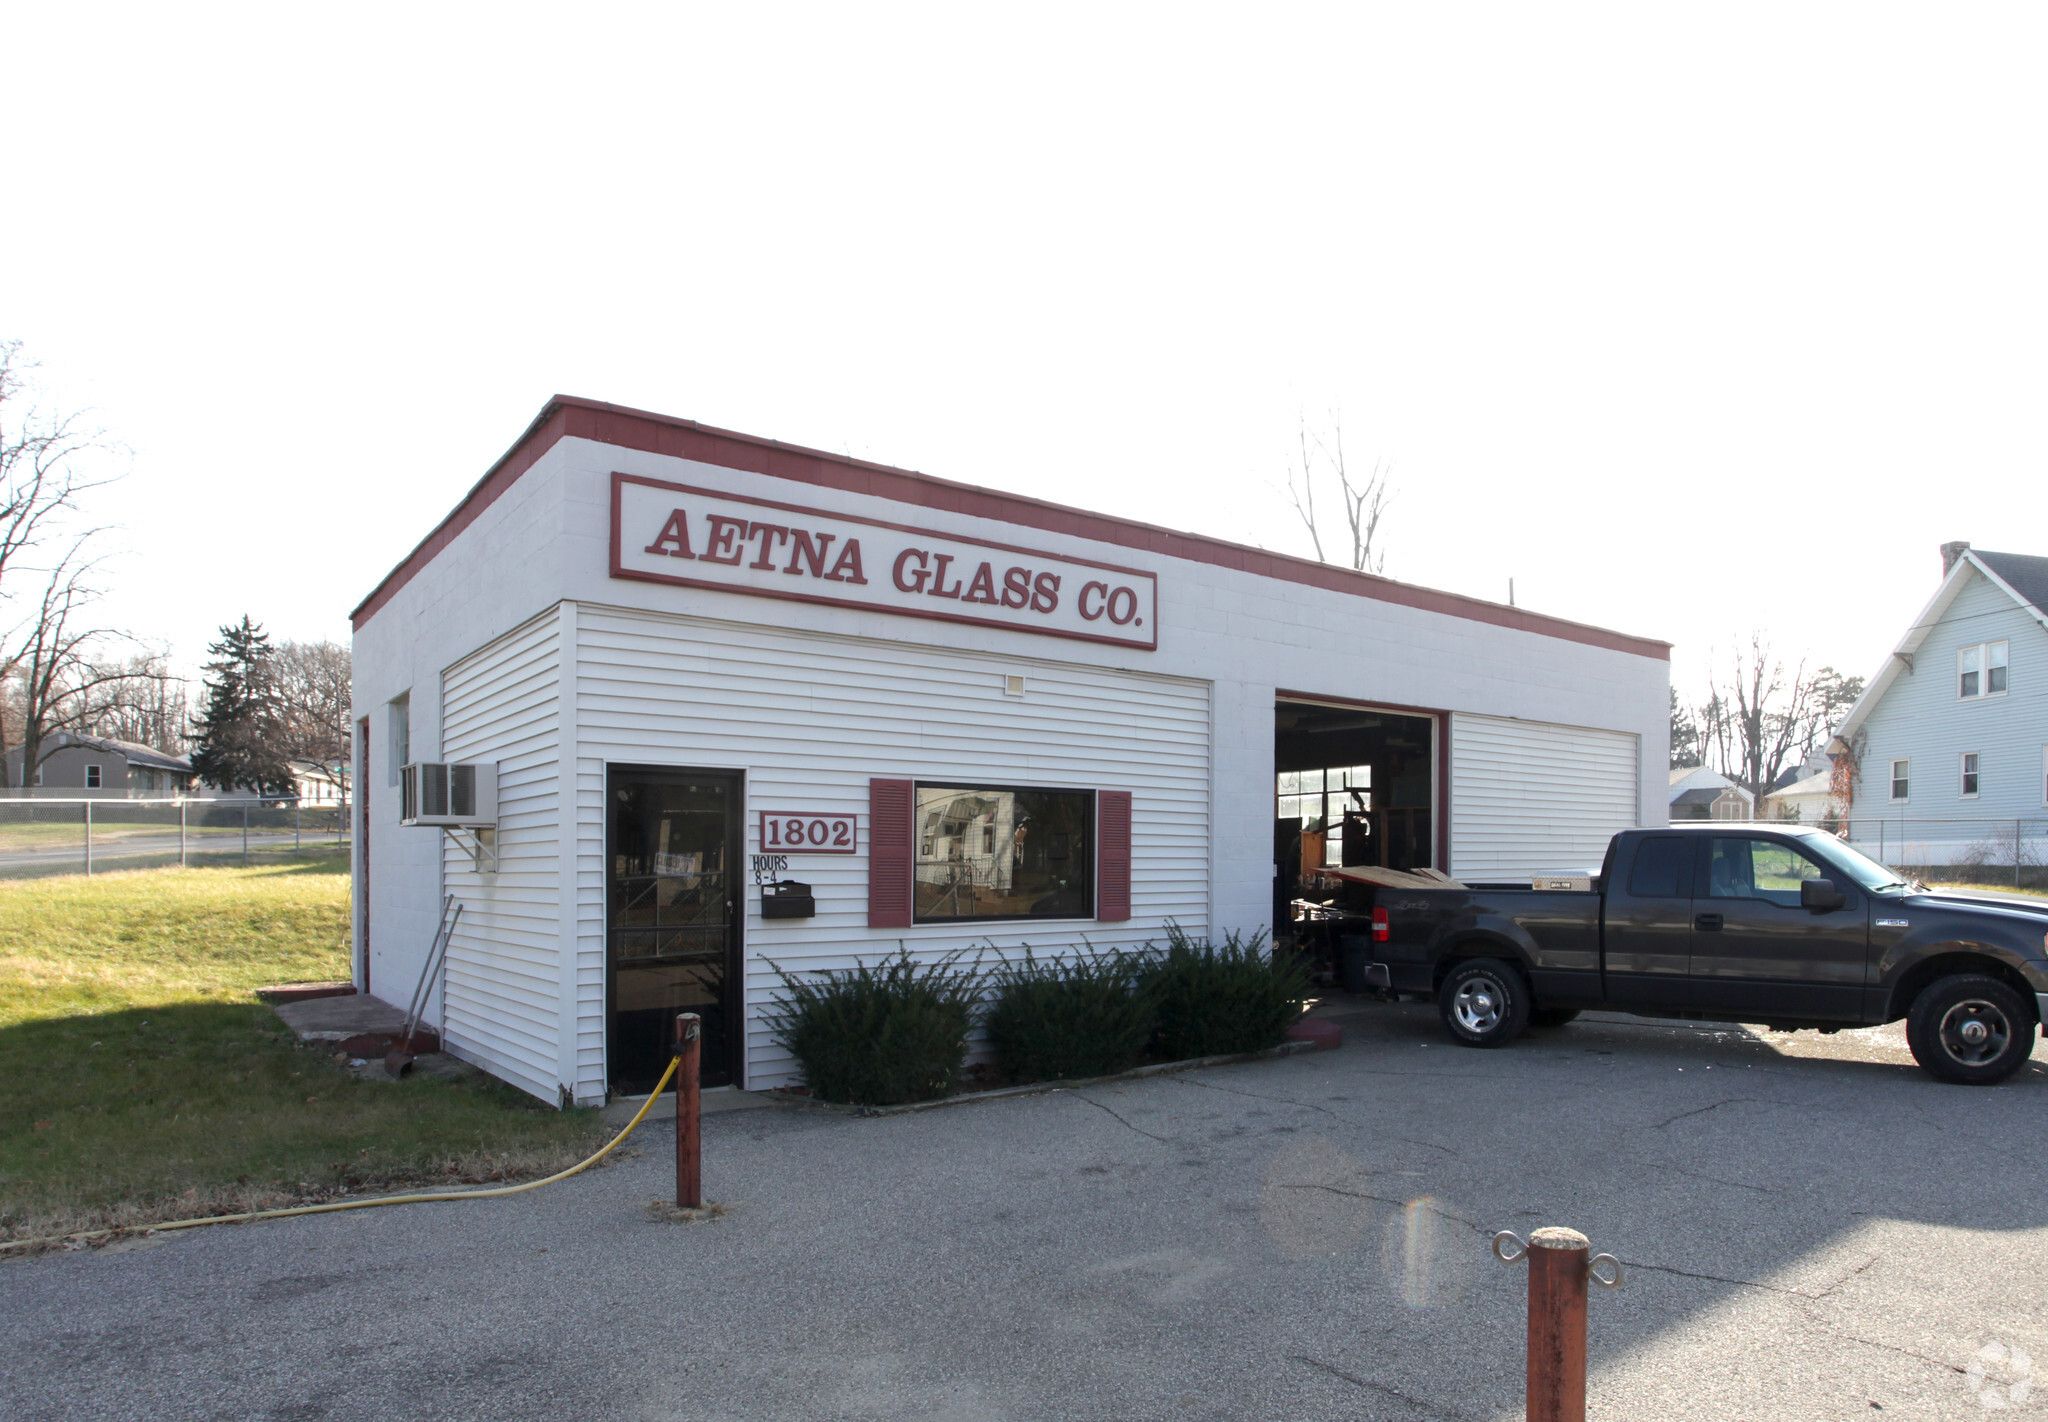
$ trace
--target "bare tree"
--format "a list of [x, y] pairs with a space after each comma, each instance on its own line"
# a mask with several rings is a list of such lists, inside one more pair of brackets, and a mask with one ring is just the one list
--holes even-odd
[[44, 744], [60, 731], [81, 729], [96, 711], [96, 699], [111, 685], [133, 679], [137, 675], [122, 663], [110, 662], [94, 654], [123, 635], [105, 627], [83, 625], [85, 612], [99, 595], [90, 578], [97, 565], [82, 555], [89, 533], [78, 538], [49, 573], [44, 588], [20, 628], [7, 660], [17, 684], [22, 783], [30, 785], [45, 755]]
[[1751, 793], [1757, 813], [1761, 813], [1763, 796], [1769, 793], [1795, 748], [1807, 734], [1816, 701], [1815, 686], [1802, 661], [1789, 672], [1761, 632], [1751, 632], [1746, 645], [1738, 647], [1729, 663], [1725, 683], [1717, 675], [1711, 689], [1711, 700], [1719, 704], [1726, 723], [1725, 737], [1733, 756], [1724, 761], [1723, 771]]
[[93, 458], [116, 452], [99, 429], [88, 426], [80, 415], [50, 415], [34, 404], [27, 387], [27, 373], [35, 367], [22, 357], [19, 341], [0, 341], [0, 593], [9, 592], [7, 574], [21, 557], [38, 546], [62, 516], [76, 510], [79, 495], [111, 481], [106, 477], [93, 477], [83, 469]]
[[349, 756], [350, 734], [351, 659], [348, 648], [332, 641], [282, 642], [272, 647], [264, 662], [264, 673], [285, 741], [286, 758], [337, 767]]
[[[1316, 490], [1321, 469], [1323, 483], [1334, 477], [1334, 494], [1349, 542], [1348, 559], [1351, 569], [1384, 576], [1385, 548], [1378, 540], [1381, 522], [1393, 498], [1389, 466], [1376, 462], [1370, 474], [1355, 482], [1349, 473], [1344, 452], [1341, 423], [1333, 419], [1330, 439], [1310, 431], [1304, 416], [1298, 429], [1299, 463], [1289, 463], [1286, 487], [1287, 497], [1306, 528], [1318, 561], [1332, 562], [1324, 542], [1323, 514], [1318, 510]], [[1333, 545], [1340, 530], [1331, 528]]]
[[106, 679], [88, 696], [90, 707], [80, 718], [79, 729], [86, 733], [145, 745], [172, 755], [180, 753], [186, 741], [191, 708], [187, 681], [171, 673], [165, 654], [149, 651], [124, 658], [95, 661], [92, 671]]
[[[38, 406], [29, 393], [28, 376], [34, 365], [23, 358], [19, 341], [0, 341], [0, 608], [25, 609], [0, 643], [0, 679], [8, 693], [0, 699], [0, 786], [10, 782], [9, 743], [21, 746], [22, 779], [32, 781], [43, 741], [81, 716], [95, 689], [121, 677], [94, 665], [89, 653], [105, 629], [77, 630], [73, 620], [96, 595], [88, 580], [94, 564], [84, 549], [102, 530], [66, 535], [63, 527], [78, 510], [80, 496], [116, 477], [92, 473], [93, 463], [118, 451], [79, 414], [53, 415]], [[38, 562], [37, 551], [62, 535], [65, 549], [53, 562]], [[20, 589], [23, 574], [32, 572], [41, 579], [41, 591], [24, 595]]]

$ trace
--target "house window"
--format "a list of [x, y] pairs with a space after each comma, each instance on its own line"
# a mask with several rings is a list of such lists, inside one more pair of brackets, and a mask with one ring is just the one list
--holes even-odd
[[2008, 642], [2000, 641], [1963, 647], [1958, 652], [1958, 699], [1975, 699], [2006, 694], [2008, 684]]
[[1093, 831], [1094, 795], [1092, 791], [920, 783], [914, 787], [914, 922], [994, 918], [1086, 918], [1095, 915]]
[[1961, 797], [1968, 799], [1977, 797], [1979, 792], [1979, 753], [1964, 753], [1961, 757]]
[[402, 767], [410, 762], [409, 727], [409, 692], [392, 700], [389, 704], [390, 741], [392, 752], [388, 759], [388, 782], [393, 785], [400, 784]]
[[1890, 800], [1895, 803], [1903, 803], [1909, 799], [1910, 771], [1910, 759], [1896, 759], [1891, 762], [1891, 787]]
[[87, 764], [85, 768], [85, 789], [97, 789], [102, 788], [102, 767], [97, 764]]

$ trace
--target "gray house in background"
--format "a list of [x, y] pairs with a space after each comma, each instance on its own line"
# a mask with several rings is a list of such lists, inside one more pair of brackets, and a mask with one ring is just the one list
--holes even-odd
[[1943, 577], [1940, 586], [1837, 731], [1832, 750], [1856, 756], [1858, 770], [1847, 838], [1894, 865], [2004, 865], [2048, 863], [2048, 557], [1979, 551], [1957, 541], [1942, 545]]
[[[169, 754], [138, 743], [60, 731], [43, 743], [39, 764], [27, 778], [27, 783], [49, 794], [104, 795], [112, 797], [188, 794], [193, 782], [193, 768], [187, 756]], [[23, 748], [17, 747], [7, 753], [10, 785], [24, 785], [22, 770]]]
[[1722, 774], [1703, 766], [1674, 768], [1670, 772], [1668, 817], [1671, 821], [1704, 820], [1745, 821], [1752, 818], [1753, 806], [1749, 793]]

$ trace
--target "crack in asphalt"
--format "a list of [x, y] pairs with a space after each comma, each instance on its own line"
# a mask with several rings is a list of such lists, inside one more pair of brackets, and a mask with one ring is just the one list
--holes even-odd
[[1876, 1263], [1879, 1256], [1871, 1255], [1846, 1271], [1841, 1277], [1817, 1292], [1756, 1281], [1683, 1270], [1670, 1266], [1663, 1266], [1627, 1260], [1622, 1261], [1627, 1269], [1661, 1273], [1675, 1276], [1752, 1288], [1800, 1299], [1819, 1302]]
[[[1416, 1202], [1412, 1199], [1380, 1196], [1366, 1192], [1348, 1190], [1335, 1186], [1314, 1182], [1276, 1182], [1277, 1188], [1296, 1190], [1319, 1190], [1343, 1196], [1383, 1203], [1404, 1209]], [[1493, 1232], [1469, 1218], [1446, 1207], [1441, 1200], [1432, 1198], [1436, 1214], [1462, 1225], [1490, 1238]]]
[[1731, 1098], [1679, 1113], [1652, 1128], [1661, 1130], [1678, 1121], [1716, 1110], [1728, 1105], [1753, 1102], [1755, 1098]]
[[[1284, 1097], [1246, 1091], [1195, 1080], [1185, 1076], [1171, 1078], [1179, 1084], [1292, 1106], [1319, 1112], [1347, 1125], [1371, 1130], [1369, 1126], [1356, 1118], [1339, 1113], [1317, 1104]], [[1461, 1158], [1458, 1152], [1434, 1142], [1375, 1132], [1375, 1138], [1396, 1141], [1438, 1151], [1457, 1159]]]
[[1070, 1091], [1068, 1094], [1104, 1112], [1135, 1133], [1162, 1144], [1173, 1144], [1168, 1138], [1154, 1134], [1137, 1126], [1110, 1107], [1085, 1095], [1078, 1091]]
[[1354, 1374], [1333, 1364], [1305, 1355], [1289, 1355], [1289, 1360], [1315, 1368], [1354, 1385], [1395, 1399], [1430, 1416], [1453, 1419], [1453, 1422], [1468, 1422], [1464, 1414], [1448, 1410], [1414, 1397], [1389, 1386]]
[[1326, 1107], [1293, 1099], [1220, 1086], [1181, 1075], [1172, 1078], [1176, 1083], [1239, 1096], [1294, 1106], [1319, 1112], [1347, 1124], [1358, 1124], [1354, 1119], [1333, 1111]]
[[1658, 1167], [1680, 1175], [1721, 1185], [1767, 1194], [1777, 1194], [1783, 1192], [1772, 1187], [1762, 1187], [1712, 1176], [1703, 1173], [1666, 1165]]

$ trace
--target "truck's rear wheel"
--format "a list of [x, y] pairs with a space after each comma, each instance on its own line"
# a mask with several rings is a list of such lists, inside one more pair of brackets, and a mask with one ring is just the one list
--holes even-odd
[[2035, 1017], [2019, 994], [1998, 979], [1983, 975], [1963, 974], [1940, 979], [1922, 991], [1913, 1003], [1907, 1018], [1908, 1043], [1916, 1060], [1933, 1078], [1955, 1084], [1992, 1085], [2011, 1077], [2031, 1055], [2036, 1025]]
[[1519, 1036], [1527, 1025], [1530, 1009], [1529, 992], [1517, 971], [1499, 960], [1478, 959], [1457, 964], [1447, 976], [1439, 992], [1440, 1016], [1453, 1038], [1462, 1044], [1477, 1047], [1499, 1047]]

